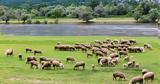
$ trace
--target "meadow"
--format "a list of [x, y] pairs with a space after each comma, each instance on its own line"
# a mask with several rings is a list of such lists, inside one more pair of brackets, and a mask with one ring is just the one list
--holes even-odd
[[[155, 72], [155, 79], [152, 83], [150, 82], [144, 84], [160, 84], [160, 40], [156, 37], [124, 37], [92, 36], [0, 36], [0, 84], [128, 84], [130, 79], [135, 76], [140, 75], [143, 68], [149, 69], [151, 71]], [[69, 51], [55, 51], [54, 49], [54, 45], [58, 42], [62, 42], [60, 43], [64, 44], [87, 43], [92, 42], [95, 40], [104, 40], [108, 38], [111, 39], [136, 39], [138, 43], [137, 45], [142, 47], [144, 43], [149, 43], [153, 46], [153, 50], [147, 50], [146, 49], [144, 53], [129, 53], [129, 55], [132, 55], [136, 61], [140, 64], [140, 68], [138, 69], [124, 69], [122, 65], [124, 63], [123, 59], [120, 59], [120, 63], [115, 67], [102, 67], [98, 66], [97, 61], [95, 56], [90, 58], [87, 58], [85, 53], [83, 53], [80, 51], [71, 52]], [[42, 50], [43, 52], [42, 56], [45, 56], [51, 58], [57, 58], [61, 60], [64, 64], [64, 70], [56, 70], [50, 69], [52, 70], [32, 69], [30, 67], [30, 65], [26, 64], [25, 63], [25, 57], [34, 55], [32, 53], [28, 54], [25, 53], [25, 48], [27, 48], [28, 47], [34, 49]], [[73, 64], [65, 62], [65, 57], [67, 56], [73, 56], [77, 60], [81, 60], [85, 61], [86, 65], [86, 69], [84, 70], [78, 70], [74, 71], [73, 68]], [[112, 78], [112, 73], [115, 71], [121, 71], [125, 73], [127, 77], [127, 81], [114, 81]], [[8, 57], [4, 56], [4, 51], [9, 48], [15, 49], [14, 50], [14, 56]], [[91, 71], [91, 64], [97, 64], [96, 71]], [[19, 61], [18, 58], [18, 53], [22, 53], [23, 57], [23, 61]], [[38, 58], [42, 55], [39, 55], [35, 57]]]

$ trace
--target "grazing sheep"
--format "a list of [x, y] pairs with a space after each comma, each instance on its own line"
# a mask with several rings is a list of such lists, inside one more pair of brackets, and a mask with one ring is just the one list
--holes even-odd
[[96, 65], [94, 64], [92, 64], [92, 71], [95, 71]]
[[136, 76], [131, 79], [129, 84], [137, 84], [135, 83], [143, 84], [143, 77], [141, 76]]
[[117, 71], [113, 73], [113, 80], [117, 80], [117, 76], [118, 77], [120, 81], [121, 78], [122, 81], [122, 79], [126, 80], [125, 74], [123, 72]]
[[[52, 60], [52, 62], [51, 62], [53, 67], [55, 68], [53, 69], [58, 68], [56, 69], [60, 68], [60, 62], [56, 60]], [[61, 62], [61, 68], [63, 68], [63, 64]]]
[[83, 61], [78, 61], [80, 62], [76, 62], [73, 69], [75, 70], [80, 68], [78, 67], [83, 67], [83, 71], [85, 68], [85, 62]]
[[30, 52], [31, 54], [32, 50], [31, 48], [27, 48], [25, 49], [26, 53]]
[[128, 61], [126, 62], [130, 61], [130, 57], [129, 56], [125, 56], [124, 59], [124, 61]]
[[104, 53], [100, 51], [97, 51], [95, 52], [96, 56], [102, 56], [102, 57], [106, 55]]
[[42, 66], [42, 69], [51, 69], [51, 62], [49, 61], [43, 61], [41, 62]]
[[13, 49], [7, 49], [4, 54], [6, 55], [4, 56], [13, 56]]
[[135, 39], [131, 39], [128, 41], [132, 44], [136, 44], [137, 43]]
[[109, 60], [106, 58], [101, 58], [99, 64], [102, 66], [107, 66], [105, 65], [109, 66], [108, 65]]
[[21, 61], [22, 59], [22, 54], [20, 52], [18, 55], [19, 60]]
[[126, 51], [119, 51], [120, 58], [122, 55], [128, 55], [128, 52]]
[[72, 57], [68, 56], [66, 58], [66, 62], [74, 62], [76, 60]]
[[59, 64], [60, 69], [64, 69], [64, 64], [62, 63]]
[[94, 55], [91, 53], [87, 53], [87, 58], [92, 57]]
[[35, 57], [33, 56], [28, 56], [26, 59], [26, 64], [30, 63], [28, 62], [35, 60], [33, 61], [37, 61]]
[[43, 56], [39, 58], [39, 62], [41, 63], [43, 61], [50, 61], [50, 59], [46, 58], [48, 57]]
[[116, 58], [120, 56], [116, 53], [111, 53], [109, 56], [109, 57], [114, 58]]
[[41, 54], [42, 54], [42, 51], [38, 50], [34, 50], [34, 55]]
[[148, 72], [150, 71], [146, 69], [142, 69], [142, 75], [143, 75]]
[[34, 60], [32, 60], [31, 62], [30, 60], [31, 67], [32, 69], [34, 65], [36, 68], [37, 70], [38, 68], [38, 62]]
[[152, 50], [152, 45], [151, 45], [147, 43], [145, 43], [144, 45], [144, 49], [145, 48]]
[[147, 81], [149, 80], [153, 81], [154, 79], [154, 72], [148, 72], [144, 74], [143, 77], [144, 81], [145, 81], [149, 82]]

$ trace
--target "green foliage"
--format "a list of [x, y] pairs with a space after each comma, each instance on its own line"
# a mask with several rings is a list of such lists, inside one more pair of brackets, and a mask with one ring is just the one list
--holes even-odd
[[59, 22], [58, 18], [56, 18], [54, 22], [56, 24], [60, 23]]
[[41, 24], [42, 23], [38, 20], [37, 20], [33, 23], [37, 24]]
[[89, 21], [89, 20], [93, 19], [93, 13], [91, 8], [89, 7], [84, 6], [80, 6], [78, 10], [77, 11], [77, 12], [79, 19], [85, 21], [87, 24]]

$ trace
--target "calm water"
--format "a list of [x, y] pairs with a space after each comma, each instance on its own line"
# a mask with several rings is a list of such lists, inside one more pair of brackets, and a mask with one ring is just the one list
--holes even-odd
[[12, 24], [8, 25], [4, 24], [1, 24], [0, 27], [0, 32], [1, 34], [12, 35], [23, 35], [40, 36], [63, 36], [67, 35], [71, 36], [90, 35], [101, 35], [118, 36], [155, 36], [160, 35], [160, 31], [156, 25], [144, 24], [139, 25], [141, 24], [135, 25], [94, 25], [84, 25], [62, 24], [54, 25], [56, 24], [51, 25], [53, 24], [44, 25], [46, 24], [33, 24], [29, 25], [17, 24], [19, 25]]

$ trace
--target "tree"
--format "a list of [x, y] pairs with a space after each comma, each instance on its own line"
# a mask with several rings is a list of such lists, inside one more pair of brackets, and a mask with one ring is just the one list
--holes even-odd
[[89, 6], [93, 9], [99, 4], [99, 0], [90, 0], [89, 3], [89, 5], [87, 6]]
[[77, 16], [76, 11], [77, 7], [76, 6], [72, 4], [73, 5], [68, 6], [66, 9], [66, 13], [67, 17], [69, 17], [76, 18]]
[[31, 19], [31, 15], [29, 14], [24, 14], [21, 16], [21, 20], [22, 20], [24, 24], [26, 21], [26, 20]]
[[141, 11], [135, 11], [133, 15], [134, 19], [138, 22], [139, 22], [139, 18], [140, 19], [142, 15], [143, 14], [139, 12]]
[[4, 22], [5, 21], [6, 24], [8, 24], [8, 22], [10, 19], [14, 17], [13, 12], [13, 10], [12, 9], [8, 9], [7, 11], [6, 9], [4, 13], [1, 17], [1, 18]]
[[93, 20], [93, 15], [92, 17], [93, 13], [93, 12], [91, 8], [89, 7], [84, 6], [80, 6], [78, 11], [77, 12], [78, 16], [79, 14], [79, 19], [80, 19], [86, 22], [87, 24], [92, 18]]
[[160, 17], [160, 11], [156, 8], [154, 8], [149, 11], [149, 15], [148, 15], [150, 18], [151, 22], [158, 22]]
[[50, 17], [55, 17], [53, 18], [57, 17], [56, 18], [65, 16], [66, 14], [65, 7], [60, 5], [57, 5], [55, 8], [50, 10], [47, 15]]
[[95, 15], [99, 17], [104, 17], [105, 15], [105, 10], [103, 6], [102, 1], [98, 6], [94, 8]]
[[14, 15], [17, 20], [20, 21], [24, 14], [25, 15], [27, 12], [27, 10], [23, 9], [17, 9], [14, 11]]

